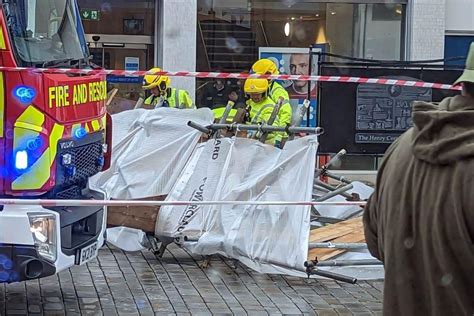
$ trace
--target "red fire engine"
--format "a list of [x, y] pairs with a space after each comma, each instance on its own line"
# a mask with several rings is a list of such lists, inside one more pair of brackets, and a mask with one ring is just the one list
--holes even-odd
[[[88, 187], [88, 178], [108, 167], [110, 157], [107, 142], [111, 132], [111, 121], [106, 112], [107, 85], [105, 75], [74, 75], [49, 73], [29, 70], [0, 72], [0, 196], [9, 198], [36, 199], [104, 199], [104, 193], [92, 191]], [[106, 209], [102, 207], [64, 207], [18, 206], [0, 206], [0, 282], [14, 282], [47, 276], [76, 264], [82, 264], [95, 257], [105, 240]], [[77, 5], [74, 0], [3, 0], [0, 9], [0, 65], [8, 67], [51, 68], [90, 68], [89, 55]]]

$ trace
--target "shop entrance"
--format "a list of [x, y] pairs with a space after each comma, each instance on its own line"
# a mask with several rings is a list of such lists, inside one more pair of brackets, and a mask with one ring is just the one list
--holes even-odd
[[[153, 45], [150, 43], [137, 43], [136, 36], [89, 35], [87, 36], [90, 54], [92, 55], [92, 62], [97, 65], [106, 69], [127, 70], [146, 70], [153, 67]], [[142, 77], [126, 77], [108, 76], [109, 89], [117, 88], [119, 90], [116, 97], [136, 101], [140, 97], [144, 97], [143, 91], [141, 91]]]

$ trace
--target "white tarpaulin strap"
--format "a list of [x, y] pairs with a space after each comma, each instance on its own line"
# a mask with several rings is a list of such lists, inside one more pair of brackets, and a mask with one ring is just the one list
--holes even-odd
[[110, 169], [90, 179], [90, 186], [105, 191], [110, 199], [137, 199], [168, 194], [176, 181], [192, 153], [202, 133], [186, 125], [191, 120], [206, 126], [214, 121], [212, 111], [206, 108], [195, 110], [182, 110], [171, 108], [160, 108], [155, 110], [138, 109], [123, 112], [113, 115], [113, 128], [112, 161]]
[[[157, 222], [156, 236], [175, 238], [185, 236], [199, 240], [194, 243], [185, 245], [193, 252], [201, 255], [218, 254], [237, 259], [253, 269], [265, 273], [284, 273], [302, 276], [303, 264], [307, 259], [310, 224], [310, 206], [216, 205], [189, 206], [166, 206], [161, 208]], [[234, 138], [226, 138], [209, 141], [198, 148], [168, 197], [169, 200], [236, 200], [263, 201], [280, 200], [284, 201], [311, 200], [316, 152], [318, 147], [317, 136], [309, 136], [288, 142], [283, 150], [250, 139]]]

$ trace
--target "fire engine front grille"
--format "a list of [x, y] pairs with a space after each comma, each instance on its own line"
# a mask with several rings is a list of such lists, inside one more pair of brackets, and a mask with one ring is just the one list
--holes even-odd
[[98, 165], [98, 161], [102, 154], [102, 146], [100, 143], [90, 144], [90, 145], [77, 148], [72, 151], [72, 159], [73, 163], [76, 168], [76, 172], [74, 176], [67, 180], [69, 182], [75, 183], [87, 179], [92, 176], [101, 170]]
[[103, 138], [99, 138], [99, 140], [93, 139], [94, 141], [83, 145], [84, 141], [79, 144], [72, 147], [70, 146], [66, 149], [61, 149], [61, 142], [59, 145], [57, 159], [57, 185], [62, 186], [68, 186], [86, 182], [92, 176], [98, 173], [102, 169], [103, 155], [103, 150], [102, 146], [103, 142]]
[[56, 192], [55, 198], [58, 199], [79, 199], [81, 196], [81, 188], [78, 186], [72, 186], [70, 187], [57, 193]]

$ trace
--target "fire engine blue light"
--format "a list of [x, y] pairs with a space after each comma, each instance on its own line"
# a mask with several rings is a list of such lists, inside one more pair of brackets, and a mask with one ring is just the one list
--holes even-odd
[[105, 162], [105, 158], [103, 156], [96, 159], [98, 160], [96, 162], [98, 167], [101, 168], [104, 166]]
[[0, 167], [0, 177], [5, 178], [9, 175], [9, 170], [5, 167]]
[[34, 138], [36, 139], [31, 139], [27, 141], [26, 145], [28, 149], [32, 151], [36, 150], [41, 147], [42, 143], [42, 139], [39, 137]]
[[36, 92], [33, 88], [25, 86], [17, 86], [14, 91], [14, 95], [20, 102], [25, 104], [29, 104], [33, 101], [36, 96]]
[[87, 134], [87, 130], [86, 132], [85, 128], [81, 127], [79, 128], [77, 128], [74, 132], [74, 136], [78, 139], [80, 139], [86, 136]]
[[66, 167], [66, 172], [65, 172], [68, 177], [73, 177], [77, 174], [76, 173], [77, 170], [75, 166], [70, 166]]
[[28, 165], [28, 155], [26, 151], [25, 150], [21, 150], [21, 151], [16, 152], [15, 157], [15, 168], [18, 170], [23, 170], [27, 169]]

